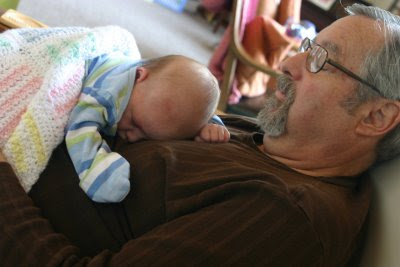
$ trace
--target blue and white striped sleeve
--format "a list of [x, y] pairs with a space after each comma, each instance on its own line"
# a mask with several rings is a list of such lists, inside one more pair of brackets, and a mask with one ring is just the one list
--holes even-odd
[[219, 116], [215, 115], [213, 115], [209, 121], [209, 123], [217, 124], [223, 126], [225, 126], [223, 122]]
[[101, 93], [89, 86], [84, 88], [77, 104], [72, 111], [66, 130], [66, 141], [67, 149], [80, 179], [80, 186], [84, 191], [93, 201], [100, 202], [119, 202], [129, 193], [130, 187], [129, 177], [130, 175], [130, 165], [124, 158], [117, 153], [111, 151], [108, 145], [102, 138], [99, 131], [109, 125], [115, 125], [117, 113], [113, 98], [104, 91]]

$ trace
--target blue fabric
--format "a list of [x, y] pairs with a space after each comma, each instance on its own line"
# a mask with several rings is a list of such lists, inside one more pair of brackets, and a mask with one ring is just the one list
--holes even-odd
[[90, 198], [99, 202], [119, 202], [129, 193], [130, 188], [129, 178], [130, 174], [130, 167], [128, 162], [118, 154], [111, 151], [107, 143], [102, 138], [99, 131], [111, 135], [115, 135], [118, 123], [128, 103], [135, 80], [137, 66], [141, 63], [121, 55], [102, 55], [86, 62], [86, 72], [81, 95], [77, 104], [72, 111], [66, 130], [66, 140], [67, 148], [80, 179], [80, 185]]

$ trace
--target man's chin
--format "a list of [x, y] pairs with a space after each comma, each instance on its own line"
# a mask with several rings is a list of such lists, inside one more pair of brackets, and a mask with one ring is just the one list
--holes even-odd
[[274, 138], [282, 136], [286, 132], [287, 112], [282, 108], [282, 104], [276, 99], [267, 103], [264, 107], [259, 113], [257, 117], [258, 125], [264, 132], [267, 135]]
[[277, 89], [272, 93], [268, 97], [263, 108], [262, 108], [257, 117], [259, 126], [265, 133], [268, 137], [275, 138], [280, 137], [286, 133], [286, 127], [288, 119], [290, 107], [294, 101], [295, 95], [295, 89], [291, 79], [288, 76], [284, 75], [278, 78], [278, 82]]
[[286, 132], [286, 129], [279, 129], [271, 127], [270, 127], [266, 129], [263, 129], [265, 135], [266, 135], [271, 138], [278, 138], [284, 136]]
[[277, 123], [275, 120], [267, 121], [260, 122], [260, 120], [259, 118], [258, 126], [263, 130], [264, 134], [274, 138], [279, 137], [285, 134], [286, 130], [286, 123]]

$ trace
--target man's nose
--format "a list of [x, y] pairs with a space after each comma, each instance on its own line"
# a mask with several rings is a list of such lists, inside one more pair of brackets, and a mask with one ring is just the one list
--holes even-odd
[[306, 54], [304, 53], [297, 53], [297, 54], [286, 59], [279, 64], [279, 70], [285, 74], [289, 76], [294, 80], [299, 80], [302, 76], [302, 75], [305, 70], [305, 66], [306, 62], [305, 63], [306, 58]]

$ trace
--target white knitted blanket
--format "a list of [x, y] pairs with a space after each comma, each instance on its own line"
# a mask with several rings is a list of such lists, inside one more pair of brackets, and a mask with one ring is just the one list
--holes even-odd
[[12, 166], [25, 190], [29, 191], [47, 164], [53, 150], [63, 140], [65, 128], [69, 114], [77, 101], [81, 90], [85, 60], [104, 54], [118, 51], [139, 60], [140, 55], [134, 38], [129, 32], [116, 26], [108, 26], [90, 29], [78, 27], [10, 30], [0, 34], [0, 148], [8, 161]]

